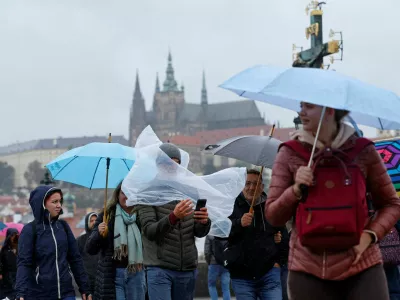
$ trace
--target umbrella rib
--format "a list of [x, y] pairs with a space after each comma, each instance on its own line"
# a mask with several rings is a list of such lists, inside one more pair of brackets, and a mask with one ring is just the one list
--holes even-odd
[[61, 172], [72, 162], [77, 158], [79, 157], [76, 155], [75, 154], [74, 158], [69, 161], [66, 165], [61, 168], [53, 178], [54, 179], [56, 179], [57, 175]]
[[126, 161], [126, 159], [122, 159], [124, 163], [128, 170], [129, 172], [130, 170], [130, 169], [127, 164]]
[[96, 167], [92, 180], [89, 190], [90, 189], [91, 191], [94, 181], [97, 171], [99, 164], [101, 160], [102, 158], [103, 160], [103, 157], [99, 157], [101, 158], [99, 159], [97, 164]]
[[381, 130], [384, 130], [382, 123], [381, 118], [378, 118], [381, 128]]

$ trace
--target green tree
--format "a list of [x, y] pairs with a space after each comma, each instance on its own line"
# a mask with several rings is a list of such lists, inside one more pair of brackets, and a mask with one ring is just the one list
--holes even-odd
[[15, 169], [11, 166], [6, 163], [7, 162], [1, 162], [0, 160], [0, 190], [6, 193], [10, 193], [13, 190], [14, 186]]
[[41, 180], [45, 177], [44, 176], [46, 169], [42, 167], [42, 165], [39, 161], [35, 160], [28, 165], [28, 169], [27, 170], [24, 174], [24, 178], [26, 179], [28, 187], [32, 189], [32, 185], [39, 185]]

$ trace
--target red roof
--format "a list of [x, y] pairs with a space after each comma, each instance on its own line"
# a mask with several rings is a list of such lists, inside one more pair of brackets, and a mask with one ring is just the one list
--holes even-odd
[[[238, 136], [249, 135], [269, 135], [272, 127], [271, 125], [263, 125], [265, 126], [260, 126], [240, 128], [225, 129], [221, 130], [199, 131], [193, 136], [179, 135], [168, 137], [163, 138], [163, 141], [168, 141], [168, 140], [172, 143], [179, 145], [194, 146], [198, 146], [198, 147], [210, 144], [214, 144], [222, 140]], [[274, 132], [273, 137], [283, 142], [289, 140], [289, 133], [295, 130], [294, 128], [275, 128]]]

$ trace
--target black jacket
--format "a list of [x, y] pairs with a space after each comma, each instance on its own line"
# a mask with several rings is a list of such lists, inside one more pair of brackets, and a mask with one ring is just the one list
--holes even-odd
[[[289, 245], [288, 233], [286, 227], [272, 227], [265, 218], [264, 214], [266, 195], [262, 195], [262, 199], [260, 203], [254, 206], [254, 216], [252, 225], [245, 227], [241, 227], [241, 219], [244, 214], [249, 212], [250, 205], [241, 193], [236, 199], [233, 211], [230, 217], [232, 224], [231, 232], [228, 241], [228, 246], [236, 245], [240, 245], [241, 253], [242, 256], [240, 265], [235, 265], [229, 269], [232, 278], [251, 279], [257, 279], [263, 276], [277, 263], [282, 266], [287, 264]], [[282, 235], [282, 240], [278, 245], [274, 242], [274, 235], [280, 231]]]
[[4, 297], [15, 298], [15, 287], [17, 267], [17, 254], [13, 251], [10, 238], [14, 233], [18, 234], [18, 230], [14, 228], [8, 228], [6, 234], [6, 238], [2, 248], [0, 252], [0, 274], [3, 276], [1, 289], [4, 295]]
[[98, 216], [94, 226], [86, 243], [86, 252], [91, 255], [99, 255], [96, 276], [96, 282], [95, 286], [94, 299], [99, 300], [116, 300], [115, 287], [115, 270], [113, 258], [114, 248], [113, 244], [114, 236], [114, 216], [111, 217], [108, 223], [108, 235], [105, 239], [99, 234], [98, 228], [99, 224], [103, 222], [103, 212], [98, 215]]
[[86, 233], [82, 235], [77, 238], [78, 247], [84, 264], [85, 270], [88, 276], [90, 285], [90, 291], [93, 296], [94, 293], [95, 281], [96, 277], [97, 265], [98, 265], [99, 255], [91, 255], [85, 251], [85, 246], [92, 230], [89, 227], [90, 218], [93, 216], [97, 217], [97, 213], [92, 212], [87, 214], [85, 218], [85, 229]]

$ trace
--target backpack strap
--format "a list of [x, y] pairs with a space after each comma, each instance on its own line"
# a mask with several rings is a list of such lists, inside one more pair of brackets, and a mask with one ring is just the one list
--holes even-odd
[[298, 154], [305, 160], [308, 162], [310, 158], [311, 153], [300, 141], [296, 140], [290, 140], [288, 141], [280, 144], [279, 149], [283, 146], [287, 146]]
[[355, 142], [355, 145], [350, 151], [346, 152], [347, 156], [349, 157], [350, 161], [353, 161], [357, 156], [359, 154], [368, 146], [373, 144], [374, 143], [370, 140], [366, 138], [360, 138], [362, 137], [358, 138], [357, 138]]

